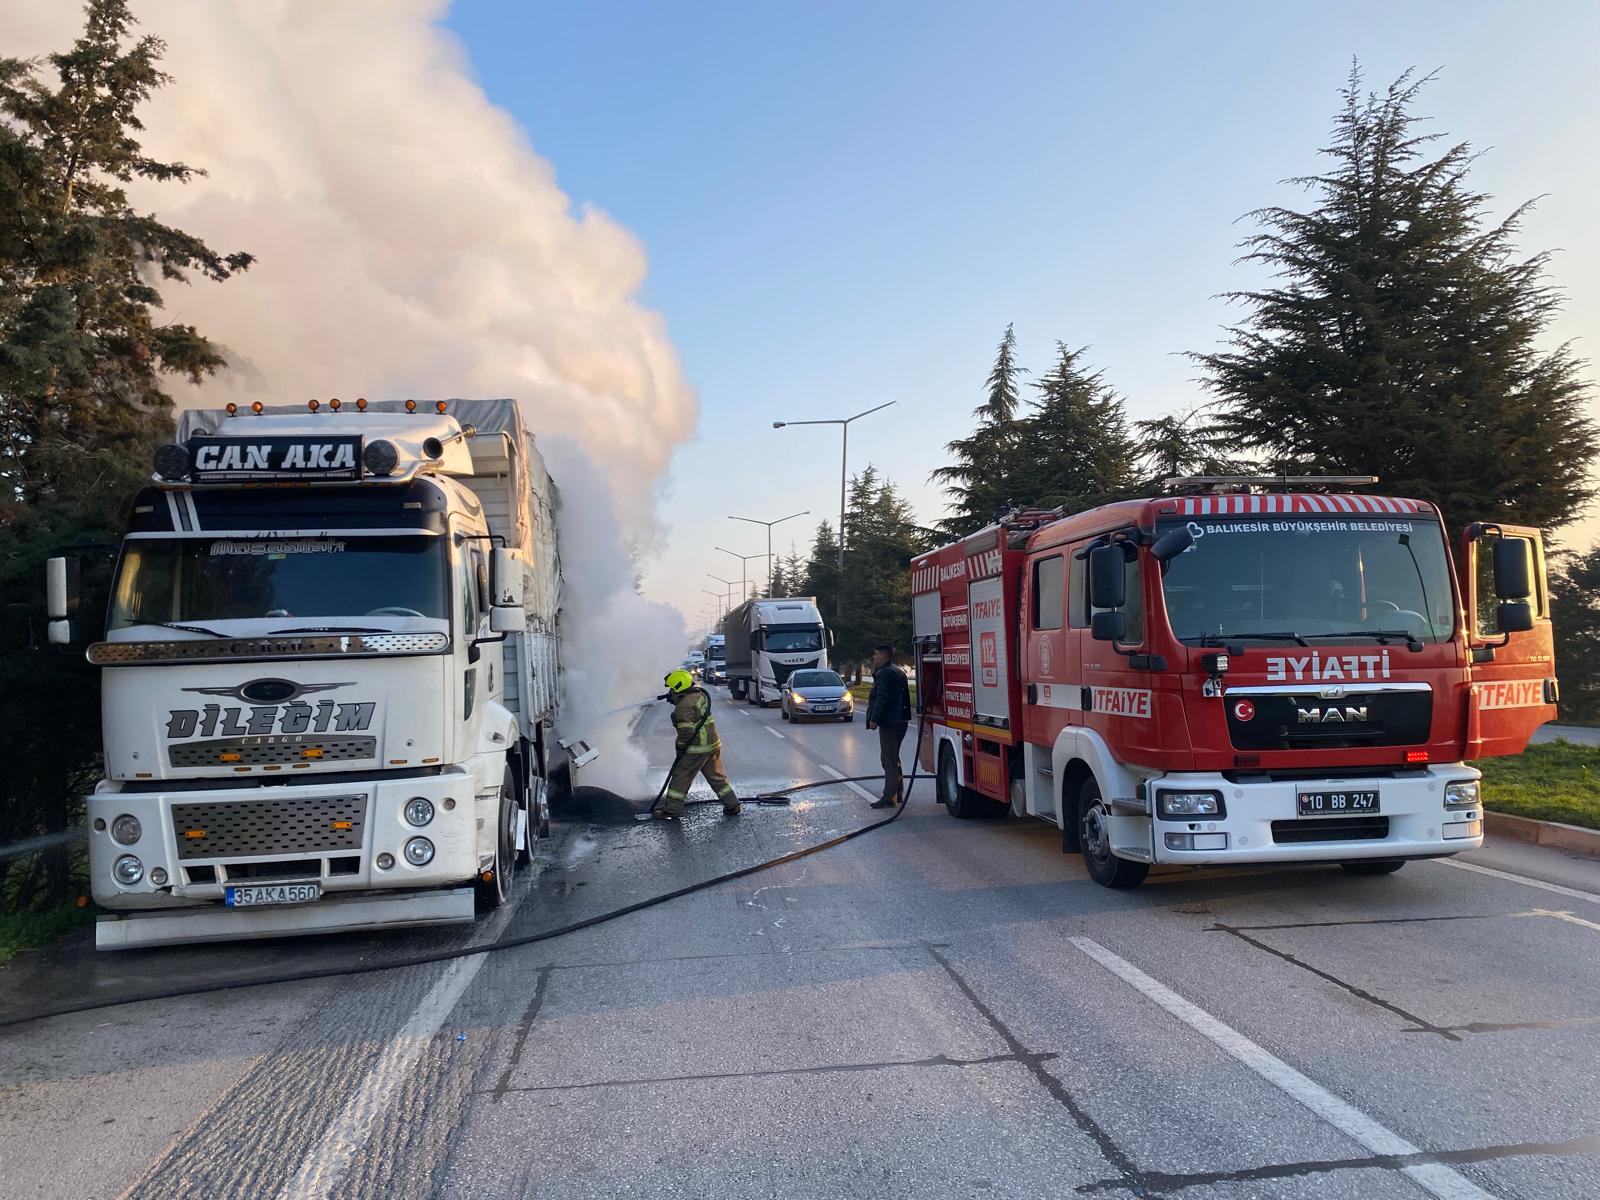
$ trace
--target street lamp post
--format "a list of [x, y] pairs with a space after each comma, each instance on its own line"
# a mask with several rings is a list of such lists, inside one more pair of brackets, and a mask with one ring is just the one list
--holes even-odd
[[715, 597], [717, 604], [716, 608], [717, 618], [720, 621], [725, 614], [725, 608], [726, 594], [708, 589], [699, 589], [705, 594]]
[[719, 546], [714, 548], [723, 553], [727, 553], [741, 560], [741, 601], [748, 599], [747, 564], [750, 560], [762, 557], [760, 553], [752, 555], [741, 555], [735, 552]]
[[733, 589], [736, 586], [734, 582], [708, 573], [708, 577], [723, 584], [727, 590], [723, 597], [726, 607], [725, 611], [732, 611], [731, 597]]
[[762, 525], [766, 527], [767, 535], [767, 552], [766, 556], [768, 568], [767, 593], [770, 598], [772, 590], [773, 567], [772, 544], [772, 528], [776, 525], [801, 516], [809, 515], [809, 510], [805, 510], [774, 521], [766, 521], [730, 515], [729, 519]]
[[773, 429], [780, 429], [792, 425], [810, 425], [825, 424], [840, 425], [842, 433], [841, 480], [841, 501], [840, 508], [838, 566], [839, 577], [836, 594], [836, 616], [842, 615], [842, 606], [845, 536], [848, 442], [848, 425], [853, 422], [897, 403], [891, 401], [847, 418], [837, 419], [793, 421], [773, 421]]

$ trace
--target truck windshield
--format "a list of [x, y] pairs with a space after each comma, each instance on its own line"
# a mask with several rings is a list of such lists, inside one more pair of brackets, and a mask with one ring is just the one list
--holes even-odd
[[792, 653], [818, 651], [822, 649], [822, 633], [820, 628], [815, 626], [801, 627], [772, 627], [765, 630], [763, 647], [767, 652]]
[[[1203, 517], [1187, 522], [1195, 544], [1164, 566], [1162, 584], [1170, 622], [1177, 638], [1195, 641], [1255, 636], [1302, 640], [1351, 639], [1445, 641], [1453, 635], [1455, 608], [1442, 532], [1436, 521], [1397, 515], [1391, 518], [1328, 515], [1312, 518], [1257, 516]], [[1158, 529], [1158, 535], [1177, 525], [1171, 522]]]
[[231, 619], [392, 617], [447, 618], [448, 612], [445, 542], [440, 537], [408, 535], [244, 540], [227, 538], [131, 539], [125, 543], [113, 594], [109, 628], [118, 629], [141, 624], [205, 623]]

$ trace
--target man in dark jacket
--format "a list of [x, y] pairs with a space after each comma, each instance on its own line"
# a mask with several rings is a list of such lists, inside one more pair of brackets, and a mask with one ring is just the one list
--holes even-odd
[[885, 784], [880, 800], [872, 804], [871, 808], [890, 808], [902, 802], [902, 775], [900, 761], [901, 748], [912, 713], [906, 674], [893, 663], [893, 648], [886, 643], [875, 648], [873, 657], [874, 677], [866, 714], [867, 730], [877, 730]]

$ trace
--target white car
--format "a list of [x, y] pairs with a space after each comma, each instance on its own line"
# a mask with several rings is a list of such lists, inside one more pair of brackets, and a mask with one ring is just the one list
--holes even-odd
[[794, 672], [790, 677], [780, 705], [783, 719], [788, 721], [825, 720], [853, 721], [854, 699], [841, 677], [835, 671], [823, 669], [808, 669]]

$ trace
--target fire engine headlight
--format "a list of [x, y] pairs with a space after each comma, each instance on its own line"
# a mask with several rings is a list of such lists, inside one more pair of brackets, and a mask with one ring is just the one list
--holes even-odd
[[1223, 815], [1223, 805], [1220, 793], [1209, 791], [1157, 791], [1157, 801], [1159, 816], [1166, 818], [1178, 818]]
[[404, 818], [411, 826], [422, 827], [430, 823], [435, 813], [433, 803], [424, 797], [414, 797], [407, 802], [404, 811]]
[[435, 850], [433, 843], [425, 837], [413, 837], [404, 844], [403, 852], [407, 862], [414, 866], [422, 866], [428, 864], [434, 856]]
[[1475, 780], [1447, 782], [1444, 794], [1444, 808], [1449, 809], [1476, 807], [1481, 803], [1480, 781]]
[[398, 464], [398, 453], [394, 443], [384, 439], [378, 439], [364, 445], [362, 457], [365, 469], [371, 474], [379, 476], [387, 476], [393, 473]]
[[144, 868], [141, 859], [131, 854], [118, 857], [113, 866], [113, 877], [121, 885], [130, 887], [136, 885], [144, 879]]
[[175, 481], [187, 478], [191, 470], [191, 459], [188, 449], [181, 444], [171, 443], [158, 447], [154, 455], [154, 467], [156, 475], [166, 480]]
[[142, 826], [138, 819], [130, 814], [122, 814], [113, 821], [110, 827], [111, 836], [116, 843], [127, 846], [139, 841], [142, 835]]

